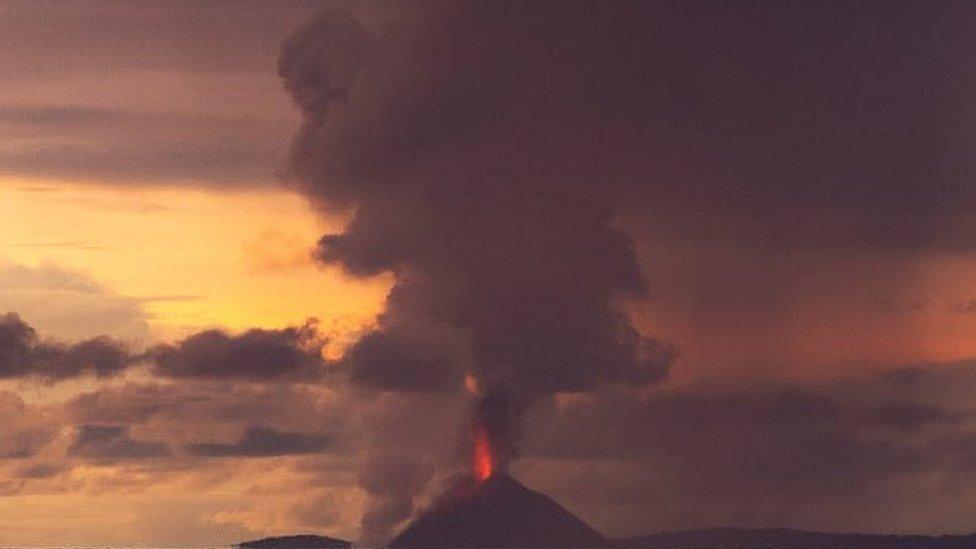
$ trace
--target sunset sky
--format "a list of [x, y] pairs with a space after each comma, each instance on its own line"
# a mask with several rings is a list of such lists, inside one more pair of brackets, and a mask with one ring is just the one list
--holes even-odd
[[536, 2], [144, 2], [0, 0], [0, 545], [222, 545], [266, 535], [312, 532], [379, 544], [434, 498], [461, 469], [472, 402], [490, 386], [513, 392], [521, 405], [511, 472], [611, 536], [720, 525], [798, 527], [823, 530], [944, 533], [976, 530], [976, 117], [971, 106], [976, 89], [976, 6], [961, 2], [836, 3]]

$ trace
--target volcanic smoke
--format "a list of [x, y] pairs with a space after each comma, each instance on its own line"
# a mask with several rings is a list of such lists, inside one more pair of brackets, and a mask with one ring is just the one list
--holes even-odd
[[[620, 306], [622, 299], [645, 296], [647, 290], [630, 238], [613, 224], [618, 186], [604, 172], [607, 165], [599, 155], [614, 148], [601, 113], [620, 101], [602, 86], [620, 73], [600, 58], [566, 55], [560, 39], [584, 40], [574, 51], [605, 51], [609, 44], [597, 35], [581, 34], [565, 8], [546, 13], [538, 28], [557, 29], [523, 40], [516, 36], [523, 25], [544, 13], [528, 2], [413, 2], [387, 24], [368, 26], [347, 12], [324, 12], [284, 41], [277, 68], [286, 88], [303, 113], [303, 124], [293, 143], [286, 176], [322, 209], [350, 212], [351, 220], [341, 231], [322, 236], [314, 257], [362, 278], [391, 272], [394, 282], [378, 324], [350, 347], [339, 368], [358, 386], [403, 394], [458, 392], [467, 373], [492, 388], [476, 406], [471, 430], [473, 479], [500, 479], [514, 453], [520, 415], [534, 402], [558, 392], [585, 392], [606, 383], [643, 386], [662, 379], [672, 358], [671, 349], [638, 332]], [[410, 513], [413, 497], [404, 497], [397, 482], [388, 483], [397, 505], [376, 504], [388, 529]], [[627, 21], [614, 11], [598, 11], [606, 26]], [[608, 59], [632, 59], [630, 51], [606, 51]]]

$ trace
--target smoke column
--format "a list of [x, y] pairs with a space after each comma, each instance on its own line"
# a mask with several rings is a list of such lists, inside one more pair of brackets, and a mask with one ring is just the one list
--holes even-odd
[[[394, 22], [371, 29], [346, 13], [322, 13], [283, 44], [277, 69], [305, 119], [293, 145], [287, 176], [323, 208], [351, 210], [355, 215], [342, 233], [325, 235], [318, 244], [317, 258], [363, 278], [390, 271], [396, 279], [377, 329], [364, 335], [343, 359], [354, 383], [390, 391], [452, 391], [470, 374], [488, 397], [476, 407], [476, 422], [484, 423], [503, 464], [511, 457], [519, 415], [535, 397], [562, 391], [584, 391], [602, 383], [649, 384], [664, 376], [672, 352], [635, 330], [618, 306], [622, 298], [640, 298], [647, 291], [629, 238], [611, 225], [617, 193], [613, 181], [604, 178], [606, 154], [614, 139], [602, 126], [612, 106], [601, 90], [603, 75], [614, 71], [600, 61], [619, 45], [600, 43], [600, 37], [557, 21], [578, 19], [588, 5], [570, 2], [550, 11], [531, 3], [503, 2], [434, 2], [413, 5]], [[503, 393], [507, 414], [492, 411]], [[581, 47], [569, 52], [559, 45], [575, 41]]]

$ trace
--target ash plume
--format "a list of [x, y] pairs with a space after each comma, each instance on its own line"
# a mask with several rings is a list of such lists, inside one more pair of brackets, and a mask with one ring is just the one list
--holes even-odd
[[[517, 400], [510, 409], [520, 411], [538, 396], [564, 391], [586, 391], [605, 383], [645, 385], [663, 378], [674, 352], [635, 330], [620, 307], [621, 299], [643, 297], [647, 290], [629, 237], [613, 225], [618, 187], [604, 175], [615, 137], [601, 126], [606, 110], [614, 108], [599, 81], [614, 68], [603, 65], [616, 47], [588, 28], [574, 28], [587, 4], [571, 2], [552, 10], [521, 2], [426, 2], [404, 7], [396, 20], [371, 28], [346, 13], [322, 13], [283, 44], [277, 70], [302, 113], [305, 121], [293, 143], [287, 177], [323, 208], [354, 211], [346, 230], [321, 237], [316, 258], [363, 278], [390, 271], [396, 278], [378, 327], [351, 348], [346, 365], [354, 382], [384, 390], [443, 391], [458, 387], [467, 372], [492, 395], [506, 393]], [[491, 425], [492, 436], [511, 438], [518, 418], [506, 419], [506, 425]], [[495, 421], [497, 416], [483, 413], [477, 420]], [[569, 52], [562, 46], [576, 42], [578, 48]], [[507, 449], [515, 441], [494, 441]]]
[[[644, 296], [646, 289], [629, 237], [612, 225], [616, 190], [600, 177], [598, 128], [577, 102], [587, 100], [559, 80], [585, 77], [588, 60], [522, 42], [512, 24], [520, 7], [504, 3], [438, 4], [403, 16], [410, 23], [378, 35], [346, 14], [322, 14], [283, 45], [278, 70], [306, 119], [293, 145], [289, 176], [323, 207], [351, 207], [355, 215], [343, 232], [322, 237], [316, 256], [363, 277], [391, 271], [396, 279], [378, 328], [352, 348], [354, 377], [387, 389], [442, 390], [446, 378], [461, 379], [440, 364], [443, 354], [419, 351], [417, 347], [446, 345], [451, 337], [468, 338], [475, 373], [482, 382], [506, 386], [527, 397], [559, 391], [584, 391], [604, 382], [647, 384], [663, 377], [671, 352], [635, 330], [617, 304], [620, 298]], [[440, 338], [402, 337], [419, 326], [446, 330]], [[407, 377], [400, 370], [397, 354], [411, 364]], [[375, 355], [378, 365], [363, 359]]]

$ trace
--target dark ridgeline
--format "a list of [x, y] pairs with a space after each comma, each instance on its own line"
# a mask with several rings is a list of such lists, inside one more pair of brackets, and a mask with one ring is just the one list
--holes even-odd
[[290, 536], [272, 537], [259, 540], [244, 542], [234, 546], [238, 549], [350, 549], [353, 545], [349, 542], [333, 538], [315, 535], [292, 535]]
[[754, 529], [716, 528], [703, 530], [676, 532], [667, 532], [646, 536], [617, 540], [614, 544], [615, 549], [971, 549], [976, 548], [976, 535], [954, 536], [883, 535], [826, 533], [784, 529]]
[[491, 477], [483, 483], [467, 485], [413, 522], [388, 545], [389, 549], [527, 549], [550, 548], [577, 549], [610, 549], [611, 545], [605, 537], [570, 513], [549, 497], [527, 488], [507, 475], [502, 474]]
[[645, 536], [610, 540], [569, 512], [549, 497], [526, 487], [503, 472], [492, 476], [482, 483], [471, 479], [463, 481], [437, 505], [414, 521], [388, 545], [388, 549], [976, 549], [976, 535], [938, 536], [808, 532], [803, 530], [722, 528], [659, 533]]

